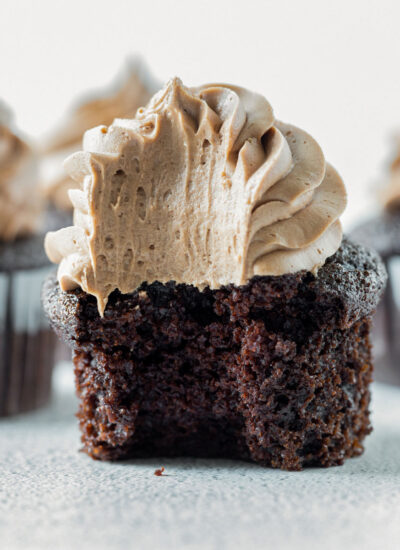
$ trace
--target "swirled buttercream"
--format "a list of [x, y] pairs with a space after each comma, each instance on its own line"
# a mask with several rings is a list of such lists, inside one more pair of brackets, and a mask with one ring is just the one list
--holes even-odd
[[58, 277], [62, 289], [67, 290], [78, 286], [97, 297], [100, 314], [104, 312], [109, 294], [116, 288], [125, 293], [131, 292], [144, 281], [173, 281], [204, 287], [216, 288], [228, 284], [242, 285], [255, 275], [280, 275], [304, 270], [315, 271], [338, 249], [342, 238], [341, 224], [338, 219], [346, 204], [345, 188], [337, 172], [325, 161], [322, 151], [314, 139], [302, 130], [275, 120], [272, 109], [264, 97], [241, 88], [223, 84], [213, 84], [188, 89], [176, 77], [153, 97], [146, 108], [139, 109], [134, 119], [114, 121], [113, 125], [95, 128], [85, 134], [83, 151], [67, 159], [65, 166], [81, 187], [69, 193], [75, 208], [74, 226], [46, 235], [46, 250], [51, 260], [59, 264]]
[[38, 176], [38, 167], [37, 156], [33, 150], [16, 132], [13, 127], [11, 114], [4, 105], [0, 103], [0, 241], [11, 241], [18, 237], [33, 233], [37, 229], [42, 211], [42, 198], [37, 186]]
[[82, 146], [82, 139], [85, 131], [100, 124], [110, 125], [115, 118], [129, 118], [134, 116], [138, 108], [146, 104], [154, 92], [161, 86], [152, 78], [143, 62], [135, 58], [128, 61], [112, 86], [105, 90], [96, 92], [83, 99], [76, 105], [72, 106], [65, 117], [54, 130], [47, 137], [42, 144], [41, 181], [43, 191], [46, 197], [59, 208], [65, 210], [72, 210], [72, 205], [68, 195], [68, 189], [78, 187], [63, 168], [63, 160], [71, 154], [80, 150]]

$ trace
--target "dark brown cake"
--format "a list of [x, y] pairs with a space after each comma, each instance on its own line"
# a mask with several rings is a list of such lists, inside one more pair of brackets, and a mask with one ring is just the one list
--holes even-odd
[[43, 235], [36, 235], [10, 242], [0, 242], [0, 417], [30, 411], [46, 404], [50, 396], [52, 370], [54, 363], [55, 337], [41, 308], [40, 291], [44, 279], [50, 273], [51, 267], [43, 249]]
[[316, 277], [306, 272], [276, 277], [255, 277], [245, 286], [200, 291], [191, 286], [159, 283], [145, 284], [135, 293], [123, 295], [116, 290], [111, 296], [103, 319], [99, 317], [95, 298], [79, 290], [62, 293], [54, 275], [47, 280], [43, 292], [45, 308], [55, 329], [73, 348], [77, 390], [80, 401], [79, 418], [84, 449], [90, 456], [100, 459], [117, 459], [148, 456], [177, 456], [224, 457], [251, 460], [263, 465], [297, 471], [306, 466], [328, 466], [342, 464], [344, 459], [363, 452], [362, 440], [371, 430], [369, 419], [370, 385], [372, 374], [369, 334], [371, 318], [385, 284], [385, 270], [377, 255], [345, 240], [339, 251], [326, 262]]

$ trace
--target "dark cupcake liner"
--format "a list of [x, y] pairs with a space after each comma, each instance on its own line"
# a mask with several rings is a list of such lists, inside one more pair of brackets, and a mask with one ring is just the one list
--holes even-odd
[[378, 381], [400, 385], [400, 212], [386, 212], [367, 220], [355, 228], [352, 233], [352, 238], [363, 245], [372, 247], [379, 253], [385, 265], [388, 275], [388, 280], [383, 299], [379, 304], [373, 320], [373, 329], [371, 338], [373, 346], [374, 368], [374, 378]]
[[52, 268], [48, 266], [34, 269], [23, 269], [11, 272], [0, 272], [0, 416], [6, 416], [30, 411], [45, 405], [48, 401], [50, 396], [52, 371], [54, 363], [55, 345], [55, 339], [41, 306], [41, 288], [43, 281]]
[[373, 343], [373, 352], [376, 364], [375, 377], [378, 381], [400, 385], [400, 255], [387, 258], [385, 261], [386, 268], [389, 276], [387, 285], [383, 299], [378, 308], [374, 318], [372, 339]]

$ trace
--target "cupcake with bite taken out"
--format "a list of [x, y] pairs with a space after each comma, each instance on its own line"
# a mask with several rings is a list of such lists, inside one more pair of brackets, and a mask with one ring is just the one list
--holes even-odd
[[363, 452], [362, 440], [370, 432], [369, 407], [372, 368], [369, 338], [371, 318], [385, 284], [385, 269], [376, 254], [343, 238], [339, 218], [346, 204], [346, 192], [339, 174], [329, 165], [316, 141], [304, 131], [276, 120], [270, 105], [262, 96], [239, 87], [221, 84], [187, 88], [175, 77], [132, 118], [115, 120], [111, 125], [94, 128], [85, 134], [83, 150], [66, 160], [66, 168], [80, 187], [69, 192], [74, 208], [74, 225], [46, 235], [46, 250], [51, 260], [59, 264], [57, 277], [50, 275], [43, 289], [43, 302], [54, 329], [72, 346], [77, 390], [80, 400], [79, 419], [85, 451], [94, 458], [108, 460], [147, 456], [191, 456], [239, 458], [278, 468], [296, 470], [309, 466], [332, 466]]
[[10, 112], [4, 105], [0, 103], [0, 417], [32, 410], [46, 403], [50, 395], [51, 375], [54, 357], [54, 336], [42, 311], [40, 297], [44, 277], [52, 270], [50, 264], [43, 250], [43, 234], [38, 233], [43, 211], [43, 201], [38, 184], [38, 158], [31, 146], [20, 136], [13, 124]]
[[381, 303], [374, 318], [374, 325], [372, 338], [374, 345], [374, 352], [376, 368], [376, 378], [380, 381], [400, 385], [400, 280], [400, 135], [396, 142], [396, 148], [390, 167], [386, 185], [380, 190], [380, 210], [375, 216], [359, 224], [352, 233], [354, 240], [377, 250], [385, 263], [388, 275], [388, 283]]

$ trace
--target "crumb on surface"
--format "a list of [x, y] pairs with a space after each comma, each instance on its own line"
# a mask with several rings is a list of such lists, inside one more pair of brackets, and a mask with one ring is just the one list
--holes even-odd
[[165, 469], [164, 467], [159, 468], [161, 469], [156, 469], [154, 473], [154, 475], [159, 477], [163, 476], [163, 471], [164, 473]]

